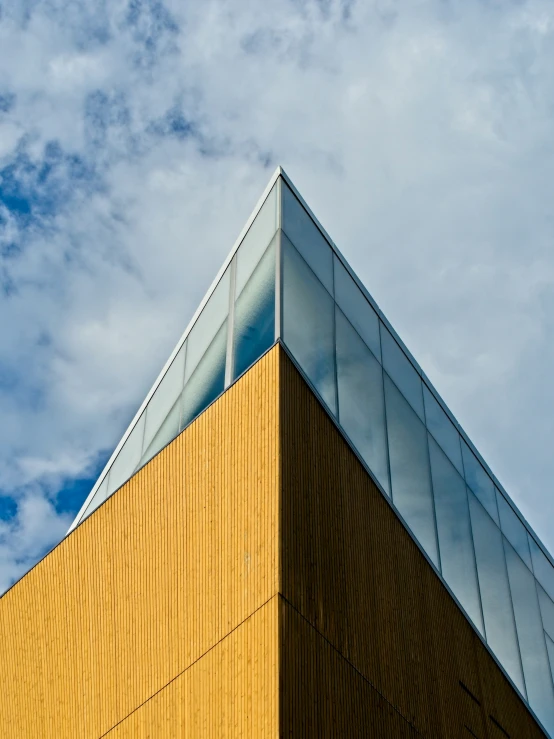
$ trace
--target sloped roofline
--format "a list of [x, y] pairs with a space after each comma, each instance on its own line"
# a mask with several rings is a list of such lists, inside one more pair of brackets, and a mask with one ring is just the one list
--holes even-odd
[[280, 164], [273, 173], [262, 194], [238, 236], [233, 246], [176, 345], [124, 434], [120, 440], [68, 530], [68, 534], [81, 522], [81, 518], [145, 409], [211, 296], [232, 260], [270, 192], [280, 177], [286, 182], [331, 247], [363, 294], [410, 361], [464, 440], [502, 493], [514, 512], [531, 534], [554, 568], [554, 559], [492, 471], [435, 388], [433, 384], [392, 326], [371, 295], [313, 212]]

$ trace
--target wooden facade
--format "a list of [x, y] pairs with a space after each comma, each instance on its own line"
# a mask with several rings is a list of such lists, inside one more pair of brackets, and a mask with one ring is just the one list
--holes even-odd
[[[237, 680], [235, 714], [247, 711], [251, 669], [261, 670], [255, 680], [275, 680], [271, 672], [277, 669], [277, 650], [259, 646], [252, 653], [248, 670], [236, 659], [228, 658], [229, 675], [223, 676], [216, 695], [209, 693], [215, 686], [205, 679], [204, 666], [225, 655], [225, 638], [243, 650], [243, 639], [252, 639], [252, 624], [264, 624], [258, 637], [263, 641], [269, 622], [252, 616], [276, 595], [278, 583], [278, 351], [267, 354], [197, 420], [79, 526], [0, 600], [0, 734], [5, 738], [83, 739], [108, 735], [135, 711], [147, 723], [155, 714], [141, 707], [156, 696], [155, 704], [163, 710], [162, 690], [176, 696], [183, 683], [177, 677], [191, 669], [187, 689], [201, 698], [177, 707], [190, 737], [259, 736], [229, 726], [227, 733], [215, 729], [210, 734], [205, 712], [221, 699], [221, 713], [227, 712], [228, 685]], [[266, 722], [277, 724], [277, 695], [262, 693], [267, 704], [256, 706]], [[145, 736], [172, 736], [162, 732], [153, 734], [147, 727]], [[188, 704], [191, 714], [182, 714]]]
[[0, 599], [0, 730], [4, 737], [114, 737], [188, 737], [464, 737], [541, 737], [541, 730], [335, 426], [280, 346], [275, 346], [180, 435]]
[[[281, 596], [293, 623], [283, 628], [280, 683], [281, 726], [285, 736], [302, 736], [303, 711], [311, 711], [317, 737], [345, 735], [336, 710], [341, 701], [329, 701], [329, 684], [316, 675], [307, 680], [308, 660], [312, 660], [312, 672], [325, 671], [338, 681], [333, 665], [341, 655], [343, 682], [337, 688], [337, 695], [347, 695], [350, 689], [362, 692], [361, 679], [367, 684], [366, 693], [382, 707], [373, 714], [380, 718], [391, 708], [404, 720], [374, 725], [361, 709], [347, 736], [403, 737], [410, 736], [494, 739], [544, 737], [543, 733], [431, 566], [288, 358], [282, 357], [280, 374], [281, 502]], [[319, 663], [311, 653], [326, 642], [328, 657], [318, 656]], [[304, 656], [289, 649], [295, 639]], [[344, 704], [349, 714], [354, 713], [349, 699]], [[334, 719], [340, 729], [332, 730]]]

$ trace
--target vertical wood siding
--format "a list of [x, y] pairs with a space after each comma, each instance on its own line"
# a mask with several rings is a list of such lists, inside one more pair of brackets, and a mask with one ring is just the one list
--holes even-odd
[[[352, 714], [351, 736], [403, 737], [400, 727], [373, 725], [365, 710], [355, 713], [347, 690], [360, 691], [360, 675], [368, 681], [414, 730], [427, 737], [504, 737], [492, 718], [513, 738], [543, 737], [542, 732], [419, 549], [289, 359], [283, 351], [280, 378], [281, 411], [280, 418], [282, 474], [281, 529], [281, 594], [289, 606], [283, 617], [301, 625], [283, 625], [282, 666], [280, 704], [285, 723], [285, 735], [319, 736], [298, 732], [303, 712], [322, 711], [313, 721], [329, 715], [332, 694], [334, 716], [343, 709]], [[314, 670], [317, 663], [327, 674], [327, 684], [323, 677], [307, 684], [301, 658], [290, 654], [288, 639], [296, 640]], [[324, 642], [337, 651], [333, 658], [317, 657], [311, 652]], [[336, 653], [342, 656], [351, 669], [342, 666], [339, 680]]]
[[[239, 381], [0, 599], [0, 734], [13, 739], [100, 737], [194, 663], [278, 592], [278, 347], [269, 352]], [[202, 698], [209, 687], [203, 677], [194, 696]], [[267, 670], [259, 652], [255, 652], [261, 669]], [[200, 702], [193, 710], [204, 711]]]
[[106, 735], [106, 739], [170, 739], [176, 737], [184, 739], [233, 739], [238, 736], [246, 739], [278, 737], [278, 596], [274, 596], [271, 600], [246, 619], [242, 624]]
[[185, 738], [254, 737], [460, 737], [536, 739], [542, 732], [396, 516], [284, 352], [277, 345], [189, 427], [0, 599], [0, 731], [7, 738], [44, 737]]
[[280, 737], [312, 737], [319, 739], [333, 739], [338, 738], [359, 739], [388, 737], [417, 739], [420, 735], [415, 729], [324, 637], [280, 596], [280, 642], [281, 646], [280, 665]]

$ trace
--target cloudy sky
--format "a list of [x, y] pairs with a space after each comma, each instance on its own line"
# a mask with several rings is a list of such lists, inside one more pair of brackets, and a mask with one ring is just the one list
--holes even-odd
[[0, 0], [0, 593], [61, 538], [211, 282], [275, 167], [282, 164], [543, 541], [554, 551], [554, 6], [551, 0], [233, 0]]

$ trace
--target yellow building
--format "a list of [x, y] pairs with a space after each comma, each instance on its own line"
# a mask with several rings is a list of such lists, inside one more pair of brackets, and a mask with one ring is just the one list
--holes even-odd
[[66, 538], [0, 599], [1, 669], [0, 729], [3, 737], [192, 737], [554, 737], [552, 561], [284, 173], [278, 169], [207, 296], [94, 487]]

